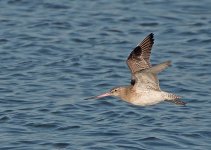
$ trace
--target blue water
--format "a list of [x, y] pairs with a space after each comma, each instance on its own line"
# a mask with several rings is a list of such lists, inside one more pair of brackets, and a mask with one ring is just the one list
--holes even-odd
[[[120, 0], [109, 2], [105, 0], [98, 1], [94, 0], [81, 1], [71, 0], [42, 0], [38, 1], [20, 0], [5, 0], [0, 2], [0, 110], [0, 150], [50, 150], [129, 150], [161, 150], [165, 149], [172, 150], [206, 150], [211, 149], [211, 40], [211, 0], [182, 1], [164, 0]], [[159, 75], [161, 87], [164, 90], [176, 93], [183, 97], [184, 101], [189, 104], [185, 107], [178, 106], [168, 103], [164, 103], [147, 107], [137, 107], [121, 101], [117, 98], [105, 98], [101, 100], [84, 100], [84, 98], [105, 92], [117, 85], [127, 85], [130, 81], [130, 74], [125, 61], [131, 50], [147, 35], [152, 32], [155, 34], [155, 43], [153, 47], [151, 60], [153, 64], [160, 63], [166, 60], [172, 60], [172, 66]]]

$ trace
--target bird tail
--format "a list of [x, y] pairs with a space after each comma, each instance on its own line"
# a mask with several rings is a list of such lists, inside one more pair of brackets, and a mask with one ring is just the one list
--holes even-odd
[[186, 103], [180, 100], [181, 98], [181, 97], [176, 95], [172, 93], [164, 92], [162, 92], [162, 96], [164, 97], [165, 101], [175, 103], [173, 104], [181, 105], [185, 105]]
[[171, 65], [171, 61], [168, 61], [164, 62], [160, 64], [153, 66], [152, 67], [147, 70], [152, 73], [157, 74], [161, 72]]

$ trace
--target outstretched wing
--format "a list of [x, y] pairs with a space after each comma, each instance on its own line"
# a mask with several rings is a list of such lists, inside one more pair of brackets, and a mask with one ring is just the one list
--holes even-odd
[[150, 60], [151, 49], [154, 43], [154, 37], [153, 33], [151, 33], [140, 43], [137, 46], [130, 54], [127, 60], [127, 64], [129, 68], [130, 69], [132, 74], [138, 71], [151, 67]]
[[134, 74], [135, 78], [135, 83], [134, 88], [137, 90], [145, 91], [148, 90], [158, 90], [160, 91], [159, 81], [157, 75], [159, 73], [165, 69], [170, 66], [171, 62], [169, 61], [167, 61], [152, 67], [145, 70], [139, 71]]
[[133, 87], [134, 89], [139, 91], [139, 90], [143, 92], [143, 91], [154, 90], [160, 91], [161, 90], [159, 85], [159, 81], [157, 76], [158, 75], [151, 72], [148, 72], [144, 70], [143, 71], [137, 72], [135, 74], [135, 83]]

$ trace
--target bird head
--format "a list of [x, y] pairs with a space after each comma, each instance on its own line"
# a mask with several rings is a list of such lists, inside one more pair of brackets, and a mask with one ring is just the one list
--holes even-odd
[[112, 89], [111, 89], [109, 93], [110, 93], [111, 96], [120, 96], [123, 91], [124, 88], [122, 87], [117, 87]]
[[110, 91], [97, 96], [91, 97], [86, 99], [93, 99], [91, 98], [96, 99], [97, 99], [109, 96], [112, 96], [121, 97], [121, 96], [123, 93], [125, 89], [125, 87], [117, 87], [110, 90]]

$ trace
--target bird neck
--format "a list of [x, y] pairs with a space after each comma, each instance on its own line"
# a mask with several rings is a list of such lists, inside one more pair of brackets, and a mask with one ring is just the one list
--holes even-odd
[[130, 95], [128, 95], [132, 92], [131, 91], [132, 86], [126, 86], [124, 87], [123, 87], [119, 96], [122, 100], [126, 101], [130, 101]]

